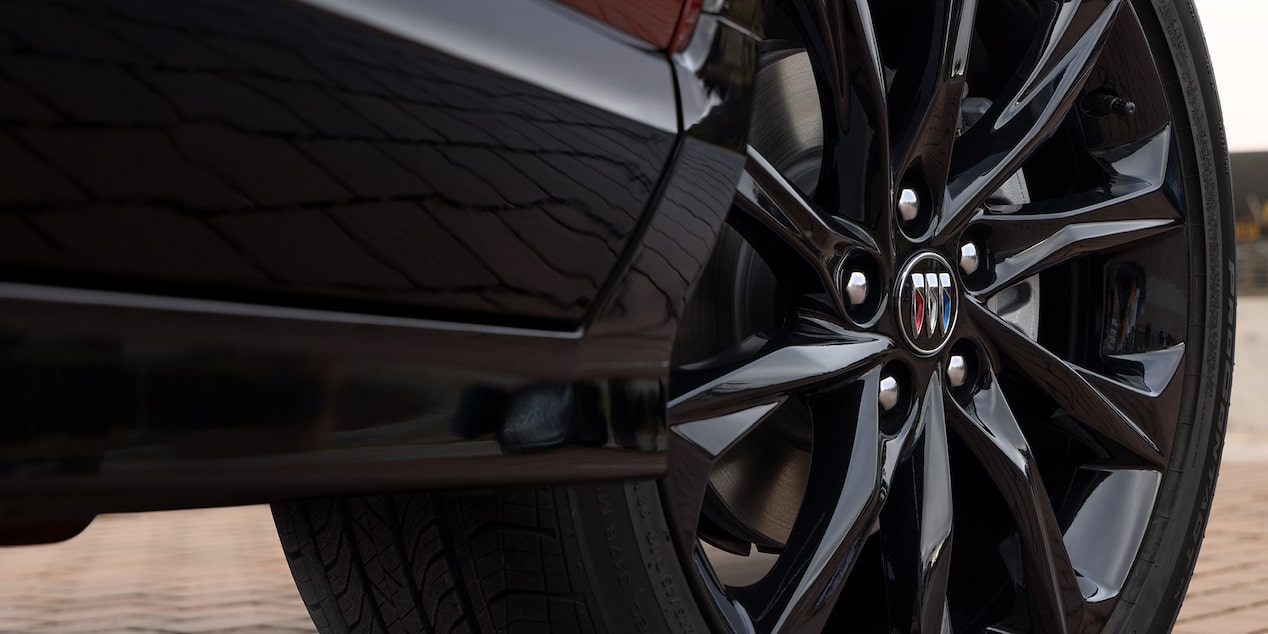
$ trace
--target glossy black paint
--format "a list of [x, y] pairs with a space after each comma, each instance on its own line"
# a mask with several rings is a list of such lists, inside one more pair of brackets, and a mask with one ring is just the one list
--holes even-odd
[[[674, 135], [365, 26], [293, 2], [173, 2], [151, 7], [128, 2], [10, 3], [0, 10], [0, 20], [13, 37], [11, 49], [2, 52], [6, 98], [13, 106], [0, 139], [0, 161], [13, 168], [0, 199], [6, 208], [0, 262], [9, 280], [494, 323], [574, 330], [593, 308], [636, 230], [671, 156]], [[671, 69], [661, 57], [659, 83], [646, 91], [670, 88]], [[629, 47], [632, 60], [648, 54]]]
[[0, 505], [6, 521], [81, 515], [85, 513], [240, 503], [309, 495], [318, 490], [331, 494], [510, 482], [532, 472], [548, 480], [648, 475], [662, 464], [661, 385], [657, 377], [563, 382], [497, 380], [491, 376], [463, 381], [416, 363], [311, 350], [307, 354], [253, 346], [192, 346], [188, 339], [27, 336], [6, 337], [0, 351], [1, 419], [5, 420], [0, 458]]
[[[426, 6], [364, 3], [338, 17], [290, 2], [167, 3], [153, 7], [112, 1], [9, 5], [26, 28], [5, 41], [0, 76], [26, 111], [0, 118], [0, 159], [23, 167], [18, 186], [0, 190], [0, 392], [0, 524], [72, 521], [99, 512], [230, 504], [375, 491], [658, 475], [666, 468], [664, 385], [678, 316], [727, 214], [742, 161], [753, 50], [724, 37], [688, 63], [649, 51], [604, 27], [569, 14], [566, 21], [586, 37], [614, 38], [601, 48], [618, 76], [623, 58], [643, 78], [650, 62], [662, 65], [664, 81], [642, 91], [671, 99], [660, 109], [677, 113], [674, 86], [720, 97], [691, 110], [689, 130], [681, 138], [654, 116], [631, 115], [625, 103], [603, 107], [604, 89], [583, 102], [490, 70], [408, 39], [406, 29], [375, 29], [404, 9], [425, 17]], [[47, 68], [43, 75], [19, 74], [24, 64]], [[561, 91], [576, 93], [576, 77], [566, 77]], [[554, 16], [567, 9], [529, 3]]]

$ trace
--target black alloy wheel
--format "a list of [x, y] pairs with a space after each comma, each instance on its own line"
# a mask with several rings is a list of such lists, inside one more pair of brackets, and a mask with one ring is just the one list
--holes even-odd
[[[671, 473], [663, 488], [680, 547], [689, 550], [696, 595], [711, 597], [713, 623], [739, 631], [1088, 631], [1125, 623], [1153, 564], [1144, 555], [1164, 538], [1160, 510], [1209, 474], [1177, 467], [1178, 457], [1207, 456], [1222, 432], [1223, 418], [1196, 425], [1217, 395], [1196, 370], [1223, 342], [1204, 327], [1213, 301], [1194, 280], [1226, 273], [1209, 246], [1227, 238], [1227, 210], [1202, 198], [1221, 185], [1202, 155], [1206, 139], [1186, 108], [1153, 6], [1149, 2], [975, 0], [858, 2], [786, 1], [767, 17], [748, 158], [732, 218], [681, 327], [670, 383]], [[1166, 619], [1173, 619], [1192, 560], [1171, 576]]]

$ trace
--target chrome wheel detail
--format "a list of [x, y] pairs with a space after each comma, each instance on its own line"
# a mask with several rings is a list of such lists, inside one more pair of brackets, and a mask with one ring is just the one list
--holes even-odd
[[972, 275], [978, 270], [979, 262], [979, 253], [977, 245], [972, 242], [967, 242], [960, 246], [959, 261], [961, 271], [966, 275]]
[[891, 411], [897, 406], [900, 396], [900, 387], [897, 379], [892, 376], [886, 376], [881, 379], [879, 386], [879, 396], [878, 400], [883, 411]]
[[922, 355], [934, 354], [946, 343], [957, 322], [961, 295], [950, 266], [940, 255], [930, 251], [916, 253], [902, 268], [898, 274], [895, 311], [903, 338], [913, 352]]
[[899, 214], [900, 219], [905, 222], [912, 222], [919, 216], [920, 210], [920, 203], [919, 196], [915, 190], [910, 188], [903, 188], [899, 194], [896, 207]]
[[964, 356], [952, 354], [948, 359], [947, 364], [946, 374], [948, 385], [954, 388], [964, 386], [969, 372], [967, 361]]
[[[870, 631], [1086, 630], [1100, 627], [1114, 609], [1143, 532], [1152, 507], [1135, 499], [1097, 521], [1079, 513], [1083, 504], [1155, 492], [1170, 459], [1183, 380], [1187, 322], [1174, 311], [1188, 291], [1185, 261], [1176, 262], [1186, 219], [1167, 97], [1133, 10], [1120, 0], [1052, 3], [1036, 16], [993, 11], [973, 0], [821, 3], [779, 2], [763, 47], [751, 145], [728, 231], [773, 280], [762, 288], [738, 283], [741, 259], [715, 258], [702, 289], [688, 309], [694, 337], [680, 337], [670, 377], [671, 471], [664, 485], [680, 543], [695, 545], [697, 595], [711, 598], [717, 624], [741, 631], [813, 631], [837, 624]], [[1133, 67], [1132, 117], [1091, 113], [1087, 94]], [[1112, 561], [1095, 556], [1089, 526], [1116, 541]], [[758, 306], [766, 317], [739, 328], [728, 315], [751, 313]], [[999, 37], [1011, 29], [1028, 37]]]
[[868, 281], [865, 274], [858, 271], [850, 272], [846, 286], [846, 293], [851, 305], [862, 305], [868, 296]]

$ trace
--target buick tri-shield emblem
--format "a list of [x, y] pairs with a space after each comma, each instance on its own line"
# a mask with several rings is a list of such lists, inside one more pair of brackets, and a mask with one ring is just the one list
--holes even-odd
[[950, 267], [942, 257], [932, 252], [925, 252], [914, 257], [904, 268], [899, 278], [899, 287], [897, 295], [899, 305], [898, 315], [901, 329], [908, 343], [919, 352], [931, 354], [937, 351], [946, 341], [954, 325], [958, 310], [958, 294]]

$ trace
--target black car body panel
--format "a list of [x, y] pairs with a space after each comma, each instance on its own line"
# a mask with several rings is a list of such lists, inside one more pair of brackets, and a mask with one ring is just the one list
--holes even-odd
[[[73, 8], [39, 3], [6, 4], [0, 20], [17, 29], [23, 47], [8, 54], [4, 67], [21, 113], [0, 147], [15, 176], [1, 196], [24, 213], [7, 217], [1, 256], [8, 279], [138, 291], [521, 325], [529, 320], [568, 330], [579, 326], [629, 242], [670, 158], [675, 136], [370, 28], [290, 2], [165, 4], [158, 6], [84, 3]], [[80, 34], [72, 43], [41, 38], [61, 25]], [[663, 84], [670, 86], [670, 65], [662, 58]]]
[[[670, 56], [562, 7], [540, 2], [501, 3], [525, 31], [544, 19], [556, 38], [599, 41], [614, 77], [597, 77], [531, 59], [492, 70], [493, 52], [454, 56], [463, 40], [410, 39], [409, 19], [460, 20], [489, 3], [294, 3], [281, 0], [148, 3], [107, 1], [9, 3], [0, 8], [0, 82], [6, 95], [0, 114], [0, 320], [0, 521], [12, 525], [79, 518], [102, 512], [246, 503], [314, 495], [659, 474], [666, 458], [664, 384], [678, 317], [727, 214], [743, 158], [756, 37], [740, 25], [745, 14], [703, 16], [687, 51]], [[566, 76], [554, 92], [550, 73]]]

